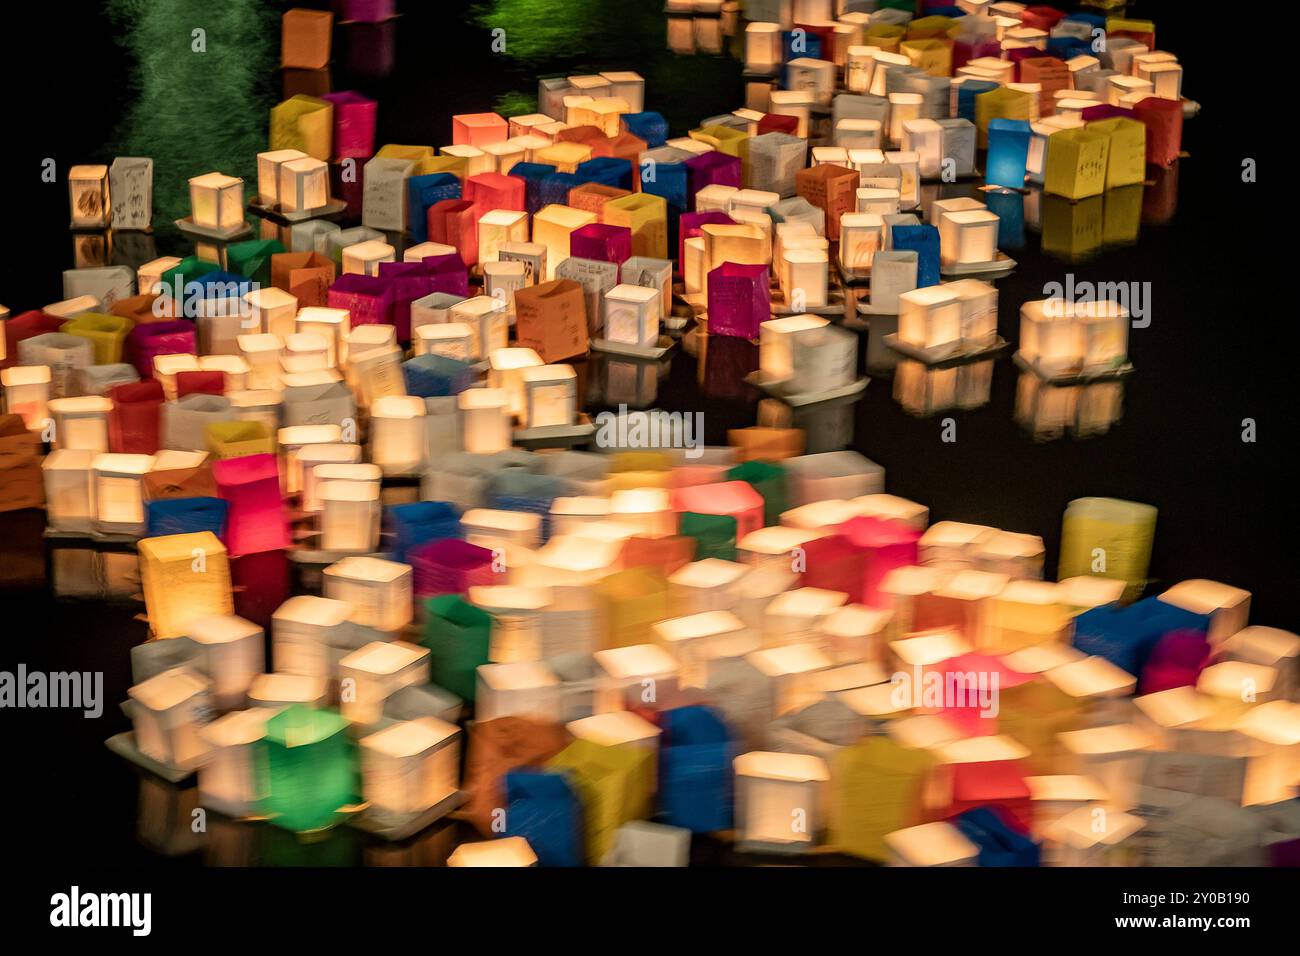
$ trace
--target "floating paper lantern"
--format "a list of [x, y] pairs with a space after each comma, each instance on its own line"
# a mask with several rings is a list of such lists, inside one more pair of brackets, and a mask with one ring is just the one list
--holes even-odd
[[1251, 626], [1238, 631], [1219, 645], [1218, 650], [1226, 659], [1236, 660], [1272, 668], [1277, 675], [1274, 689], [1278, 697], [1285, 699], [1295, 699], [1297, 686], [1300, 681], [1300, 637], [1290, 632], [1271, 627]]
[[146, 524], [146, 518], [143, 500], [142, 478], [152, 467], [153, 457], [149, 455], [123, 454], [98, 454], [93, 461], [96, 507], [96, 530], [106, 533], [133, 535], [143, 534]]
[[242, 179], [217, 173], [209, 173], [189, 180], [189, 186], [192, 221], [196, 227], [221, 232], [233, 232], [244, 227], [244, 183]]
[[414, 396], [387, 396], [375, 399], [370, 409], [370, 460], [388, 474], [407, 474], [418, 470], [423, 463], [425, 425], [424, 418], [426, 410], [424, 400]]
[[[743, 641], [755, 641], [744, 622], [729, 610], [710, 610], [685, 615], [656, 623], [653, 629], [656, 640], [672, 654], [679, 666], [683, 686], [701, 687], [705, 686], [708, 663], [717, 649]], [[757, 647], [746, 647], [745, 654]]]
[[289, 534], [283, 511], [277, 457], [271, 454], [258, 454], [214, 462], [212, 468], [219, 495], [230, 504], [226, 538], [233, 557], [276, 550], [289, 546]]
[[165, 639], [186, 636], [194, 622], [213, 615], [231, 615], [233, 611], [230, 574], [226, 549], [211, 531], [142, 539], [139, 544], [141, 576], [150, 628], [155, 637]]
[[824, 788], [829, 780], [829, 770], [821, 758], [807, 755], [755, 751], [737, 757], [734, 762], [736, 777], [736, 825], [740, 844], [749, 848], [783, 852], [802, 852], [815, 845], [823, 825]]
[[513, 663], [485, 664], [477, 667], [477, 689], [475, 699], [476, 718], [482, 722], [506, 716], [527, 716], [544, 720], [555, 720], [559, 718], [559, 681], [553, 670], [542, 662], [518, 661]]
[[478, 359], [486, 358], [495, 349], [506, 347], [509, 333], [508, 314], [506, 304], [487, 296], [477, 296], [453, 305], [448, 312], [449, 320], [469, 325], [474, 332], [473, 358]]
[[326, 568], [323, 575], [325, 597], [351, 605], [350, 620], [359, 625], [383, 632], [398, 632], [413, 621], [412, 586], [412, 568], [405, 564], [370, 557], [347, 557]]
[[428, 683], [429, 674], [429, 649], [401, 641], [386, 642], [376, 641], [356, 650], [339, 661], [341, 712], [346, 719], [363, 726], [371, 726], [379, 720], [386, 700], [401, 688]]
[[256, 707], [229, 713], [202, 727], [199, 734], [207, 749], [207, 759], [199, 769], [198, 781], [199, 801], [201, 805], [235, 818], [251, 816], [257, 813], [265, 796], [265, 783], [258, 757], [258, 746], [265, 736], [267, 721], [277, 712], [271, 708]]
[[461, 419], [461, 432], [465, 451], [478, 454], [489, 454], [508, 449], [511, 444], [511, 420], [509, 395], [503, 390], [491, 388], [481, 388], [464, 390], [457, 397], [458, 408]]
[[318, 492], [321, 504], [320, 531], [320, 548], [327, 551], [368, 553], [378, 549], [381, 512], [380, 489], [376, 483], [365, 481], [325, 480], [320, 482]]
[[301, 447], [296, 453], [296, 461], [301, 470], [302, 484], [301, 505], [304, 512], [315, 512], [320, 510], [320, 501], [317, 492], [319, 483], [322, 478], [317, 469], [323, 465], [356, 464], [361, 462], [362, 450], [361, 446], [352, 444], [330, 444], [314, 444]]
[[59, 449], [105, 452], [109, 451], [108, 432], [108, 415], [114, 404], [107, 398], [92, 396], [83, 397], [54, 399], [49, 402], [47, 410], [54, 422], [53, 445]]
[[45, 365], [17, 365], [0, 371], [0, 383], [4, 388], [6, 409], [9, 413], [20, 415], [29, 430], [42, 430], [48, 418], [48, 404], [51, 392], [51, 368]]
[[1096, 808], [1084, 806], [1072, 811], [1046, 827], [1043, 834], [1046, 843], [1052, 850], [1052, 858], [1058, 866], [1118, 866], [1131, 865], [1136, 859], [1136, 842], [1133, 837], [1147, 824], [1143, 818], [1117, 809], [1107, 809], [1099, 813]]
[[304, 308], [299, 311], [295, 323], [295, 332], [316, 335], [329, 343], [327, 366], [332, 367], [341, 364], [346, 360], [346, 340], [351, 326], [349, 310], [313, 306]]
[[80, 165], [71, 167], [68, 174], [69, 191], [72, 214], [72, 228], [77, 229], [102, 229], [110, 225], [111, 209], [109, 167], [104, 165]]
[[602, 713], [627, 709], [631, 706], [646, 706], [658, 710], [670, 707], [677, 693], [679, 684], [679, 669], [676, 660], [665, 650], [657, 645], [641, 644], [596, 651], [594, 656], [600, 670], [597, 679], [596, 713]]
[[323, 680], [331, 679], [336, 674], [338, 661], [357, 646], [358, 637], [351, 619], [355, 612], [352, 605], [344, 601], [308, 595], [297, 595], [282, 603], [272, 616], [273, 659], [277, 673]]
[[1059, 572], [1061, 578], [1094, 573], [1126, 582], [1125, 598], [1131, 599], [1139, 595], [1146, 582], [1158, 509], [1149, 505], [1107, 498], [1080, 498], [1069, 503], [1063, 517]]
[[1071, 771], [1095, 777], [1110, 796], [1110, 805], [1119, 810], [1129, 809], [1137, 804], [1141, 771], [1153, 743], [1151, 735], [1135, 725], [1130, 724], [1115, 724], [1061, 733], [1057, 736], [1065, 751], [1068, 767]]
[[93, 528], [96, 516], [96, 505], [93, 489], [92, 463], [96, 455], [93, 451], [60, 449], [52, 452], [40, 463], [43, 475], [48, 528], [59, 531], [90, 532]]
[[265, 809], [272, 822], [287, 829], [298, 831], [316, 830], [335, 823], [340, 809], [353, 803], [356, 793], [355, 746], [347, 735], [349, 722], [337, 713], [294, 704], [268, 720], [263, 745], [269, 786]]
[[1210, 624], [1208, 638], [1212, 645], [1217, 645], [1246, 627], [1249, 616], [1251, 595], [1249, 591], [1212, 581], [1196, 579], [1180, 582], [1159, 595], [1159, 600], [1194, 613], [1210, 616]]
[[395, 724], [361, 739], [360, 752], [363, 796], [370, 805], [370, 812], [383, 819], [400, 818], [424, 814], [456, 795], [458, 791], [460, 752], [460, 730], [454, 725], [430, 716]]
[[164, 672], [130, 688], [128, 694], [132, 702], [136, 747], [146, 756], [164, 765], [181, 770], [193, 770], [202, 764], [206, 756], [207, 747], [200, 735], [200, 730], [208, 715], [208, 682], [198, 673], [182, 667]]
[[1021, 310], [1021, 356], [1047, 377], [1104, 372], [1123, 366], [1127, 358], [1129, 314], [1122, 305], [1104, 300], [1079, 304], [1057, 298], [1024, 303]]
[[572, 366], [560, 364], [523, 368], [521, 377], [524, 394], [524, 408], [520, 422], [527, 428], [566, 426], [573, 424], [576, 413], [576, 373]]
[[488, 841], [461, 844], [447, 859], [447, 867], [529, 867], [536, 866], [538, 862], [537, 857], [526, 839], [522, 837], [506, 837]]
[[[769, 680], [772, 690], [773, 716], [794, 712], [816, 701], [822, 694], [814, 676], [832, 667], [833, 663], [815, 643], [785, 643], [778, 646], [769, 646], [747, 654], [745, 659]], [[764, 634], [765, 643], [773, 644], [770, 635]], [[771, 615], [773, 601], [767, 609]], [[804, 587], [803, 591], [813, 590]]]
[[255, 679], [248, 693], [249, 704], [253, 707], [271, 709], [274, 713], [296, 704], [316, 708], [326, 707], [330, 683], [326, 679], [279, 673], [261, 675]]
[[979, 847], [968, 839], [956, 826], [948, 822], [938, 821], [887, 833], [883, 839], [889, 850], [889, 865], [913, 867], [972, 867], [977, 865]]
[[210, 691], [214, 707], [223, 711], [242, 707], [248, 690], [254, 678], [264, 671], [264, 635], [261, 627], [234, 615], [208, 615], [191, 620], [185, 630], [185, 634], [200, 647], [201, 670], [211, 681]]

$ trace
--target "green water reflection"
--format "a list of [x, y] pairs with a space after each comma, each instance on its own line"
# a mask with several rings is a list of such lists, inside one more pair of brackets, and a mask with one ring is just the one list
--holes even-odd
[[[276, 98], [280, 10], [257, 0], [107, 0], [107, 10], [115, 38], [134, 65], [124, 111], [110, 151], [113, 155], [153, 156], [155, 163], [154, 187], [155, 223], [162, 235], [171, 231], [173, 221], [188, 215], [187, 179], [206, 172], [219, 171], [254, 181], [257, 153], [265, 149], [269, 111]], [[203, 29], [206, 52], [195, 52], [193, 30]]]

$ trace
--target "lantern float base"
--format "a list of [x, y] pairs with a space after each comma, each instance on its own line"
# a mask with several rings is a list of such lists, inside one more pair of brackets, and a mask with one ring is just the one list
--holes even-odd
[[211, 229], [199, 226], [193, 222], [192, 218], [176, 219], [175, 224], [182, 232], [192, 236], [211, 240], [227, 242], [242, 238], [252, 233], [253, 229], [247, 222], [243, 222], [236, 226], [225, 229]]
[[467, 791], [457, 790], [432, 807], [420, 813], [405, 815], [379, 814], [370, 806], [347, 821], [352, 827], [385, 840], [394, 842], [406, 839], [420, 832], [462, 806], [468, 798]]
[[255, 198], [247, 204], [248, 211], [260, 217], [285, 223], [296, 223], [317, 218], [329, 218], [343, 213], [347, 208], [346, 200], [332, 199], [324, 205], [310, 209], [290, 212], [280, 210], [279, 204], [265, 205]]
[[654, 360], [661, 358], [676, 345], [676, 341], [670, 337], [661, 335], [654, 347], [645, 347], [599, 338], [591, 338], [591, 349], [598, 351], [639, 359]]
[[192, 776], [194, 771], [177, 768], [159, 762], [149, 757], [139, 750], [136, 744], [134, 731], [126, 731], [108, 738], [105, 743], [109, 750], [137, 766], [171, 783], [178, 783]]
[[1014, 259], [999, 251], [994, 260], [979, 263], [945, 264], [941, 263], [940, 271], [943, 276], [962, 276], [990, 274], [999, 277], [1005, 274], [1009, 274], [1018, 265]]
[[89, 542], [97, 545], [123, 545], [134, 547], [143, 535], [137, 535], [92, 531], [57, 530], [48, 527], [44, 533], [44, 538], [48, 540]]
[[789, 380], [767, 378], [762, 371], [758, 370], [747, 375], [744, 381], [793, 407], [816, 404], [854, 396], [863, 392], [871, 380], [866, 376], [848, 384], [825, 390], [798, 393], [789, 391], [783, 384]]
[[929, 356], [922, 350], [900, 341], [897, 333], [890, 333], [883, 336], [883, 341], [891, 350], [936, 369], [954, 367], [995, 356], [1005, 350], [1009, 344], [1004, 338], [998, 335], [993, 343], [942, 357], [937, 359]]
[[773, 289], [771, 297], [771, 312], [774, 317], [782, 317], [808, 314], [825, 317], [836, 317], [845, 315], [845, 294], [843, 288], [834, 287], [827, 289], [827, 302], [821, 306], [810, 306], [806, 305], [801, 309], [795, 309], [787, 301], [783, 293]]
[[1126, 377], [1135, 371], [1131, 361], [1115, 368], [1089, 373], [1076, 372], [1060, 373], [1050, 373], [1040, 368], [1037, 363], [1025, 358], [1018, 350], [1013, 356], [1013, 361], [1021, 370], [1031, 372], [1037, 376], [1042, 382], [1056, 386], [1084, 385], [1121, 379]]
[[579, 415], [579, 421], [571, 425], [542, 426], [515, 430], [513, 434], [513, 443], [531, 448], [540, 447], [552, 447], [565, 448], [585, 442], [595, 433], [595, 427], [586, 415]]

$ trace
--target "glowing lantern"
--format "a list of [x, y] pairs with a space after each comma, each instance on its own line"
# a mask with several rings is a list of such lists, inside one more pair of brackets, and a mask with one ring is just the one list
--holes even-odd
[[319, 466], [342, 464], [356, 464], [361, 462], [362, 450], [360, 445], [337, 443], [325, 443], [301, 446], [295, 455], [301, 474], [302, 490], [301, 505], [303, 512], [318, 512], [321, 506], [317, 492], [321, 476], [318, 471]]
[[[678, 663], [682, 684], [686, 686], [702, 687], [705, 683], [708, 662], [718, 649], [751, 638], [746, 625], [730, 611], [716, 610], [691, 614], [663, 621], [654, 625], [653, 630], [657, 641], [670, 651]], [[756, 648], [747, 646], [745, 653]]]
[[45, 365], [17, 365], [0, 371], [0, 383], [4, 387], [5, 407], [10, 413], [20, 415], [29, 431], [44, 429], [48, 414], [48, 404], [51, 392], [51, 368]]
[[189, 180], [189, 186], [192, 222], [196, 227], [229, 235], [245, 228], [244, 211], [244, 183], [242, 179], [217, 173], [210, 173]]
[[90, 451], [59, 449], [46, 456], [41, 465], [44, 483], [48, 527], [54, 530], [87, 532], [92, 531], [96, 516], [95, 499], [93, 493], [92, 466], [95, 453]]
[[108, 452], [108, 414], [114, 405], [109, 399], [93, 396], [54, 399], [49, 402], [47, 411], [52, 415], [54, 423], [54, 447], [60, 449]]
[[298, 333], [314, 334], [325, 340], [329, 345], [327, 363], [328, 367], [334, 367], [346, 360], [346, 341], [350, 328], [350, 313], [345, 309], [340, 309], [312, 306], [299, 310], [294, 327]]
[[109, 168], [104, 165], [78, 165], [71, 168], [68, 175], [70, 201], [72, 213], [72, 228], [77, 229], [101, 229], [109, 226], [112, 213], [111, 206]]
[[772, 690], [773, 716], [794, 712], [816, 701], [822, 695], [816, 675], [833, 667], [833, 663], [815, 643], [786, 643], [780, 646], [763, 648], [747, 654], [745, 659], [769, 680]]
[[1141, 817], [1115, 809], [1107, 809], [1098, 814], [1097, 808], [1084, 806], [1072, 811], [1046, 827], [1043, 834], [1057, 865], [1078, 867], [1131, 865], [1134, 860], [1135, 842], [1132, 838], [1145, 826], [1146, 821]]
[[156, 638], [163, 639], [186, 636], [194, 622], [213, 615], [231, 615], [233, 611], [230, 575], [226, 549], [211, 531], [142, 539], [139, 544], [141, 576], [151, 631]]
[[685, 565], [673, 573], [668, 579], [671, 599], [676, 610], [682, 614], [696, 614], [708, 611], [726, 610], [734, 607], [736, 600], [734, 587], [749, 570], [743, 565], [713, 557]]
[[416, 471], [423, 463], [425, 423], [424, 418], [426, 410], [424, 400], [418, 397], [401, 395], [377, 398], [370, 408], [370, 460], [388, 474], [404, 474]]
[[829, 780], [829, 771], [822, 758], [807, 755], [754, 751], [735, 758], [736, 788], [736, 823], [740, 845], [746, 848], [785, 852], [801, 852], [814, 846], [823, 827], [824, 790]]
[[544, 663], [532, 661], [480, 665], [477, 669], [475, 708], [477, 720], [484, 721], [506, 716], [529, 716], [544, 720], [557, 720], [560, 716], [560, 682], [554, 671]]
[[492, 388], [477, 388], [464, 390], [457, 397], [458, 409], [462, 419], [461, 433], [465, 451], [480, 454], [489, 454], [509, 449], [512, 435], [509, 395], [504, 390]]
[[790, 644], [815, 640], [815, 634], [822, 620], [834, 611], [847, 603], [848, 597], [845, 593], [810, 587], [804, 587], [778, 594], [766, 607], [762, 616], [764, 641], [768, 646]]
[[527, 428], [555, 427], [572, 425], [576, 414], [576, 373], [572, 366], [561, 364], [549, 364], [544, 366], [524, 368], [521, 377], [524, 393], [524, 406], [521, 422]]
[[679, 686], [679, 668], [676, 660], [664, 648], [650, 644], [640, 644], [596, 651], [594, 655], [598, 668], [595, 712], [602, 713], [627, 709], [630, 705], [650, 707], [657, 710], [671, 707]]
[[368, 553], [378, 548], [381, 514], [380, 489], [376, 483], [367, 481], [328, 480], [320, 482], [318, 492], [321, 502], [320, 533], [320, 549], [330, 551]]
[[96, 530], [106, 533], [138, 535], [145, 531], [146, 517], [143, 499], [142, 478], [153, 466], [153, 456], [129, 454], [97, 454], [93, 461], [96, 508]]
[[1082, 498], [1069, 502], [1063, 517], [1058, 574], [1063, 578], [1093, 573], [1099, 556], [1105, 560], [1101, 576], [1126, 582], [1125, 598], [1131, 599], [1137, 596], [1146, 584], [1158, 509], [1149, 505], [1109, 498]]
[[370, 812], [381, 820], [397, 820], [422, 815], [442, 805], [451, 810], [450, 802], [459, 793], [460, 729], [454, 725], [429, 716], [394, 724], [360, 739], [360, 749], [363, 796], [370, 805]]
[[393, 694], [405, 687], [429, 683], [429, 649], [402, 641], [383, 642], [376, 641], [354, 651], [339, 661], [341, 712], [345, 718], [363, 726], [373, 725], [381, 718], [385, 701]]
[[247, 817], [257, 813], [265, 796], [264, 781], [258, 759], [258, 744], [265, 738], [266, 722], [277, 712], [271, 708], [256, 707], [224, 715], [201, 729], [200, 736], [207, 749], [207, 759], [199, 769], [198, 780], [199, 804], [235, 818]]
[[864, 605], [852, 604], [842, 606], [821, 617], [816, 626], [816, 638], [832, 662], [843, 664], [876, 661], [882, 657], [882, 650], [894, 618], [892, 610], [868, 607]]
[[526, 839], [522, 837], [507, 837], [499, 839], [462, 844], [447, 858], [447, 867], [531, 867], [537, 865], [537, 857]]
[[323, 576], [325, 597], [351, 606], [349, 618], [353, 623], [382, 632], [393, 633], [401, 630], [413, 621], [412, 570], [409, 565], [376, 558], [355, 556], [347, 557], [324, 569]]
[[1251, 595], [1249, 591], [1212, 581], [1195, 579], [1180, 582], [1159, 595], [1159, 600], [1194, 613], [1209, 616], [1211, 620], [1208, 637], [1212, 645], [1216, 645], [1246, 627], [1249, 616]]
[[356, 795], [355, 747], [348, 735], [349, 722], [335, 712], [294, 705], [267, 720], [263, 749], [269, 786], [264, 808], [273, 823], [295, 831], [317, 830], [336, 823], [340, 809], [353, 803]]
[[355, 648], [358, 640], [351, 618], [354, 612], [352, 605], [342, 601], [310, 595], [297, 595], [284, 602], [274, 613], [272, 619], [272, 652], [276, 671], [281, 674], [326, 680], [336, 675], [338, 660]]
[[280, 673], [262, 674], [255, 679], [248, 693], [249, 704], [253, 707], [271, 709], [274, 713], [295, 704], [318, 708], [326, 707], [330, 683], [325, 679]]
[[1098, 780], [1110, 796], [1110, 804], [1121, 811], [1136, 805], [1141, 769], [1153, 744], [1152, 736], [1134, 724], [1112, 724], [1098, 727], [1061, 733], [1058, 737], [1067, 754], [1066, 761], [1071, 771], [1093, 777]]
[[198, 673], [182, 667], [166, 671], [130, 688], [128, 693], [133, 705], [133, 720], [137, 748], [146, 756], [166, 766], [184, 770], [194, 770], [203, 763], [208, 749], [200, 735], [201, 726], [208, 720], [208, 682]]
[[968, 839], [954, 824], [940, 821], [920, 825], [888, 833], [882, 838], [889, 849], [889, 865], [908, 867], [972, 867], [977, 865], [979, 847]]

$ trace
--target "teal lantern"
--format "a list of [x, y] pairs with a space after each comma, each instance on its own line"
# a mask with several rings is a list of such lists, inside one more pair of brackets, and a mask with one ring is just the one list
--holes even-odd
[[340, 809], [357, 801], [358, 777], [356, 747], [346, 731], [350, 723], [337, 712], [295, 704], [268, 720], [262, 745], [265, 749], [264, 771], [268, 774], [265, 807], [268, 815], [277, 826], [298, 832], [322, 829], [338, 822]]

